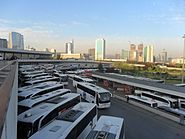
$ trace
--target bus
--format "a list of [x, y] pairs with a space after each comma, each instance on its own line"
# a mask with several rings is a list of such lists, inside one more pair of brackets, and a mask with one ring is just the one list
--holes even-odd
[[[50, 122], [60, 114], [63, 112], [79, 103], [80, 103], [81, 99], [79, 94], [73, 93], [67, 93], [67, 94], [50, 99], [44, 102], [39, 105], [32, 108], [18, 115], [18, 139], [25, 139], [29, 137], [33, 134], [38, 131], [39, 128], [41, 128]], [[46, 135], [45, 139], [47, 137]]]
[[158, 105], [158, 104], [155, 100], [143, 98], [138, 96], [132, 95], [128, 95], [126, 96], [128, 101], [130, 100], [135, 101], [139, 103], [143, 104], [150, 107], [156, 108]]
[[158, 106], [166, 106], [174, 108], [177, 108], [178, 106], [178, 101], [177, 100], [166, 96], [162, 96], [152, 93], [148, 91], [143, 91], [137, 90], [137, 94], [139, 91], [142, 98], [151, 99], [155, 100], [158, 104]]
[[44, 76], [40, 76], [32, 78], [26, 78], [25, 81], [30, 81], [39, 80], [51, 78], [53, 77], [50, 75], [46, 75]]
[[59, 77], [49, 77], [51, 78], [41, 79], [33, 80], [27, 81], [26, 80], [25, 85], [31, 85], [40, 83], [50, 81], [58, 81], [59, 79]]
[[105, 89], [90, 83], [84, 82], [79, 82], [77, 85], [77, 93], [79, 93], [83, 99], [87, 101], [92, 103], [96, 103], [98, 108], [109, 108], [111, 104], [110, 99], [112, 95], [109, 91]]
[[18, 105], [18, 114], [19, 114], [27, 110], [32, 108], [37, 105], [45, 101], [54, 97], [63, 95], [71, 92], [71, 90], [67, 89], [59, 89], [45, 94], [34, 96], [36, 97], [32, 97], [19, 102]]
[[41, 73], [35, 74], [30, 74], [23, 76], [26, 78], [31, 79], [42, 76], [47, 76], [49, 74], [47, 73], [43, 73], [45, 72]]
[[73, 108], [67, 111], [66, 111], [53, 120], [53, 121], [41, 129], [29, 138], [30, 139], [84, 139], [94, 127], [97, 121], [97, 109], [96, 105], [92, 103], [82, 102], [73, 107]]
[[[86, 138], [87, 139], [118, 139], [122, 138], [120, 139], [125, 139], [125, 123], [123, 118], [116, 117], [112, 116], [101, 116], [96, 124], [95, 128], [92, 130]], [[122, 136], [121, 134], [122, 132]]]
[[27, 90], [31, 90], [37, 87], [41, 87], [46, 85], [47, 84], [53, 84], [51, 83], [55, 84], [58, 82], [54, 81], [47, 81], [49, 82], [44, 82], [32, 85], [22, 86], [24, 87], [19, 87], [18, 90], [19, 93]]
[[55, 83], [56, 84], [52, 83], [49, 83], [43, 86], [36, 87], [30, 90], [25, 91], [18, 93], [18, 101], [21, 101], [28, 98], [34, 97], [36, 96], [45, 94], [58, 89], [63, 89], [64, 87], [64, 85], [63, 84]]
[[42, 70], [34, 70], [32, 71], [23, 71], [22, 74], [25, 75], [29, 75], [40, 74], [46, 71]]
[[185, 87], [185, 84], [174, 84], [175, 86], [180, 87]]
[[61, 83], [65, 84], [63, 85], [68, 85], [68, 75], [66, 74], [54, 73], [54, 74], [55, 77], [59, 77]]
[[89, 78], [87, 78], [79, 76], [78, 77], [77, 75], [73, 77], [73, 87], [77, 88], [75, 87], [77, 87], [77, 83], [82, 82], [86, 82], [90, 83], [95, 84], [95, 81]]

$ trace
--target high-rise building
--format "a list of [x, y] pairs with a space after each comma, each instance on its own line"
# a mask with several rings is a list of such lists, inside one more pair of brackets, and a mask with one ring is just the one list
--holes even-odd
[[138, 58], [137, 57], [138, 62], [143, 62], [143, 44], [139, 44], [138, 46], [138, 50], [137, 54]]
[[95, 48], [92, 48], [88, 50], [88, 54], [90, 59], [95, 60]]
[[7, 47], [14, 49], [18, 49], [23, 50], [24, 48], [24, 42], [23, 35], [22, 35], [19, 33], [15, 32], [11, 32], [10, 34], [9, 32], [9, 46]]
[[8, 39], [1, 39], [0, 37], [0, 48], [7, 48], [7, 43], [8, 45], [7, 40]]
[[167, 62], [167, 53], [164, 49], [159, 55], [159, 62], [165, 62], [163, 63]]
[[129, 51], [127, 50], [122, 49], [121, 58], [124, 59], [128, 60], [129, 58]]
[[73, 40], [67, 43], [66, 44], [66, 54], [73, 54], [74, 52], [74, 41]]
[[137, 54], [136, 45], [134, 44], [130, 44], [130, 48], [129, 57], [129, 61], [137, 61]]
[[95, 43], [95, 60], [104, 60], [105, 58], [105, 39], [97, 39]]
[[146, 46], [144, 49], [143, 53], [144, 57], [144, 62], [149, 62], [153, 63], [154, 61], [154, 47], [152, 46]]

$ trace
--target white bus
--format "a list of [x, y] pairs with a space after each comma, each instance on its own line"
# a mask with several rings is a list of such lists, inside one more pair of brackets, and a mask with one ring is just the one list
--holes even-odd
[[151, 99], [155, 100], [158, 104], [158, 106], [166, 106], [174, 108], [177, 108], [178, 106], [178, 101], [177, 100], [166, 96], [162, 96], [152, 93], [148, 91], [142, 91], [138, 90], [136, 91], [141, 93], [141, 98]]
[[[53, 98], [44, 102], [39, 105], [32, 108], [18, 115], [18, 139], [24, 139], [29, 137], [33, 134], [38, 131], [38, 129], [44, 126], [50, 122], [60, 114], [63, 112], [79, 103], [80, 103], [81, 99], [79, 94], [73, 93], [69, 93], [67, 94]], [[47, 137], [46, 135], [45, 139]]]
[[65, 84], [63, 85], [68, 85], [68, 75], [66, 74], [54, 73], [54, 76], [59, 77], [61, 83]]
[[[110, 116], [101, 116], [96, 124], [95, 128], [92, 130], [86, 138], [87, 139], [118, 139], [122, 138], [120, 139], [125, 139], [125, 127], [124, 123], [125, 123], [123, 118], [116, 117]], [[122, 132], [122, 136], [121, 134]]]
[[42, 73], [46, 71], [43, 70], [35, 70], [31, 71], [23, 71], [22, 74], [25, 75], [32, 75]]
[[43, 73], [31, 74], [26, 75], [23, 77], [31, 79], [34, 78], [41, 76], [45, 76], [49, 74], [44, 72]]
[[32, 97], [19, 102], [18, 105], [18, 114], [19, 114], [29, 109], [30, 109], [35, 106], [49, 99], [54, 98], [54, 97], [63, 95], [67, 93], [69, 93], [72, 91], [68, 89], [59, 89], [45, 94], [34, 96], [36, 97]]
[[135, 101], [148, 106], [151, 107], [156, 108], [158, 105], [158, 103], [154, 100], [148, 98], [147, 100], [147, 98], [143, 98], [138, 96], [131, 95], [127, 95], [128, 99], [127, 97], [128, 102], [130, 100]]
[[46, 85], [47, 84], [53, 84], [51, 83], [56, 84], [58, 83], [55, 81], [47, 81], [49, 82], [44, 82], [32, 85], [22, 86], [24, 87], [19, 87], [18, 90], [19, 93], [27, 90], [31, 90], [37, 87], [41, 87]]
[[76, 75], [76, 76], [73, 77], [73, 87], [77, 88], [75, 87], [77, 87], [77, 83], [82, 82], [86, 82], [90, 83], [95, 84], [95, 81], [89, 78], [81, 77]]
[[54, 120], [50, 123], [41, 129], [29, 138], [30, 139], [84, 139], [94, 127], [97, 121], [97, 110], [96, 105], [91, 103], [81, 102], [73, 107], [73, 108], [65, 112], [60, 115]]
[[59, 81], [59, 77], [50, 77], [52, 78], [40, 79], [27, 81], [26, 80], [25, 85], [31, 85], [40, 83], [50, 81]]
[[110, 107], [111, 104], [110, 99], [112, 95], [109, 91], [105, 89], [90, 83], [85, 82], [81, 82], [77, 84], [77, 93], [79, 93], [83, 99], [84, 99], [89, 102], [94, 103], [96, 103], [98, 108], [106, 108]]
[[63, 84], [55, 83], [49, 83], [44, 86], [42, 86], [36, 87], [30, 90], [28, 90], [18, 93], [18, 101], [21, 101], [28, 98], [34, 97], [36, 96], [45, 94], [58, 89], [63, 89], [64, 87], [64, 85]]

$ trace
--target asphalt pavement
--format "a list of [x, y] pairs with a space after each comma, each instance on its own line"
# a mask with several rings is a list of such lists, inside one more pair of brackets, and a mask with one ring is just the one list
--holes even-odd
[[[125, 122], [125, 132], [126, 138], [124, 139], [185, 139], [185, 126], [183, 126], [170, 120], [150, 112], [125, 102], [115, 98], [111, 98], [111, 107], [107, 109], [100, 109], [98, 112], [98, 116], [105, 115], [116, 116], [124, 118]], [[71, 92], [76, 92], [74, 88], [72, 87], [71, 82], [72, 81], [69, 81], [69, 85], [68, 87], [73, 91]]]

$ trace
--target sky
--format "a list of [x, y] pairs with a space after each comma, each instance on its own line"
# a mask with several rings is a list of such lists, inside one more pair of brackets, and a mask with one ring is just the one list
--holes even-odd
[[54, 48], [58, 51], [62, 52], [65, 51], [65, 43], [73, 39], [75, 43], [75, 52], [80, 53], [87, 53], [89, 48], [95, 48], [95, 40], [98, 38], [105, 38], [106, 42], [106, 54], [113, 55], [121, 52], [121, 49], [129, 49], [129, 43], [133, 43], [137, 44], [142, 43], [145, 45], [154, 45], [154, 50], [156, 55], [160, 53], [164, 48], [168, 53], [168, 57], [181, 57], [184, 44], [182, 36], [185, 34], [185, 0], [0, 0], [1, 7], [0, 14], [0, 38], [8, 38], [8, 32], [14, 31], [19, 32], [24, 35], [25, 47], [29, 45], [39, 50], [43, 50], [45, 48]]

